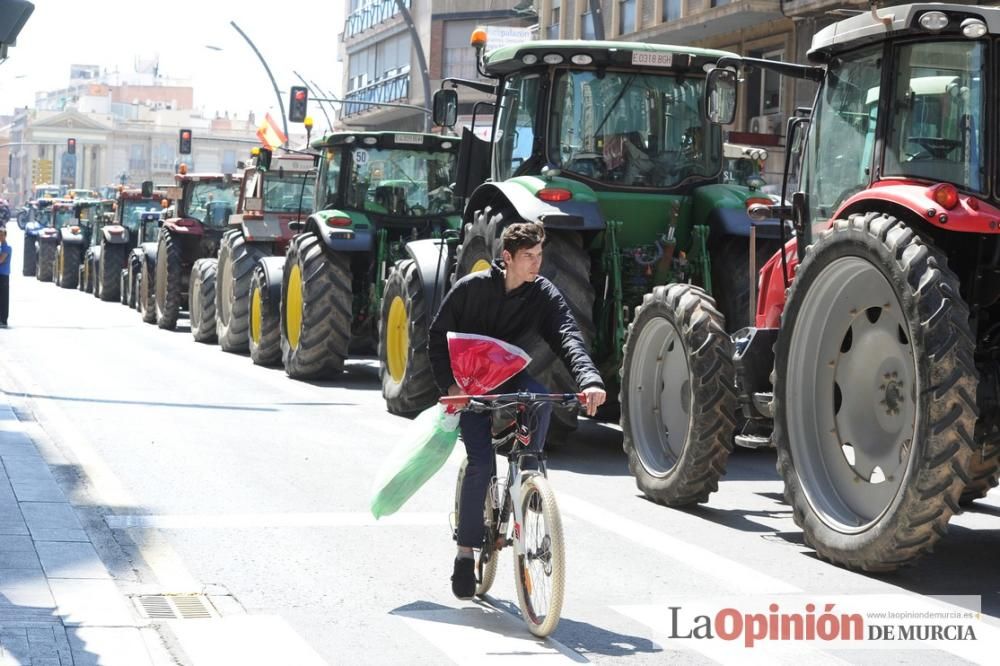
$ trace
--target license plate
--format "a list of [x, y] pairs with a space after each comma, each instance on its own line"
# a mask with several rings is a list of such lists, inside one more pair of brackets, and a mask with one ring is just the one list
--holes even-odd
[[396, 134], [394, 137], [395, 142], [398, 144], [419, 145], [423, 145], [423, 136], [414, 134]]
[[632, 54], [632, 64], [636, 65], [658, 67], [672, 67], [672, 63], [673, 53], [664, 53], [640, 51], [634, 51]]

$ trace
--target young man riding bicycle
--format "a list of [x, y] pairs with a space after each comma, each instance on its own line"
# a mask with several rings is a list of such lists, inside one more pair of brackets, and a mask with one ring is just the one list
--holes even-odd
[[[591, 417], [606, 398], [603, 382], [587, 351], [580, 331], [564, 298], [550, 281], [539, 275], [545, 231], [541, 224], [517, 223], [508, 226], [501, 235], [502, 262], [495, 262], [489, 270], [470, 274], [457, 282], [446, 296], [430, 327], [429, 354], [436, 383], [444, 395], [462, 394], [452, 375], [446, 336], [450, 332], [485, 335], [517, 345], [539, 334], [570, 369], [586, 398], [585, 411]], [[482, 546], [484, 536], [483, 509], [489, 484], [496, 464], [492, 443], [490, 414], [463, 412], [460, 418], [460, 427], [468, 458], [459, 507], [458, 548], [452, 579], [452, 590], [459, 599], [472, 599], [476, 585], [474, 550]], [[500, 393], [522, 391], [547, 394], [548, 389], [523, 372], [496, 389]], [[551, 403], [539, 406], [532, 436], [532, 448], [540, 451], [546, 436], [552, 407]]]

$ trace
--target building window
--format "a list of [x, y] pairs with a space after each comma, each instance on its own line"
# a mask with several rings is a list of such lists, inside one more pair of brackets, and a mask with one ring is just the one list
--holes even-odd
[[636, 28], [636, 0], [620, 0], [619, 17], [619, 34], [622, 35], [634, 32]]
[[232, 173], [236, 171], [236, 151], [231, 149], [227, 149], [222, 151], [222, 173]]
[[476, 66], [476, 51], [469, 46], [469, 38], [472, 33], [481, 23], [474, 20], [445, 22], [442, 59], [442, 69], [443, 77], [452, 77], [470, 79], [480, 78]]
[[358, 90], [383, 80], [395, 77], [409, 72], [411, 41], [409, 33], [405, 32], [381, 41], [376, 44], [349, 55], [348, 72], [349, 72], [348, 91]]
[[711, 0], [711, 7], [719, 7], [730, 4], [731, 0]]
[[174, 167], [175, 153], [173, 143], [164, 141], [157, 144], [153, 153], [153, 169], [159, 171], [171, 171]]
[[547, 39], [559, 39], [560, 33], [561, 9], [561, 0], [552, 0], [551, 12], [550, 17], [550, 22], [546, 33]]
[[663, 6], [662, 19], [665, 22], [677, 20], [681, 17], [681, 0], [664, 0]]
[[129, 149], [128, 170], [133, 173], [144, 173], [148, 170], [145, 147], [143, 144], [131, 144]]
[[[761, 97], [760, 114], [764, 115], [781, 112], [781, 78], [779, 74], [769, 70], [764, 70], [761, 82]], [[775, 61], [779, 61], [783, 60], [783, 50], [775, 50], [762, 54], [763, 59]]]
[[596, 40], [596, 30], [594, 22], [594, 17], [592, 13], [588, 12], [581, 15], [580, 34], [580, 38], [584, 40]]

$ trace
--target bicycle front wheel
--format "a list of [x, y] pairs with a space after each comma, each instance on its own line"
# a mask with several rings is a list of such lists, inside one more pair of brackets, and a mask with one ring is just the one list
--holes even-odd
[[[483, 546], [478, 555], [476, 563], [477, 585], [475, 595], [481, 597], [485, 596], [494, 582], [497, 566], [498, 552], [495, 548], [495, 518], [488, 493], [484, 508], [484, 520], [486, 537]], [[457, 478], [454, 508], [455, 532], [456, 540], [459, 521], [462, 488], [468, 463], [467, 459], [462, 461]]]
[[565, 567], [565, 558], [562, 525], [554, 494], [545, 477], [539, 473], [528, 477], [522, 485], [521, 508], [522, 516], [521, 535], [523, 550], [515, 563], [515, 581], [520, 609], [531, 633], [539, 637], [546, 637], [554, 631], [559, 622], [564, 593]]

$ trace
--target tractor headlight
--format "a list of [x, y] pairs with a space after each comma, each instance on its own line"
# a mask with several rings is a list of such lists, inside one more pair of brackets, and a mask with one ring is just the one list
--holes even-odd
[[942, 30], [947, 27], [949, 20], [948, 16], [944, 13], [940, 11], [929, 11], [920, 16], [919, 23], [925, 29], [936, 32]]
[[961, 29], [964, 36], [971, 39], [977, 39], [984, 36], [988, 31], [986, 24], [982, 20], [974, 18], [968, 18], [963, 21], [961, 25]]
[[543, 56], [544, 63], [551, 65], [561, 64], [564, 60], [563, 55], [556, 53], [550, 53]]
[[535, 65], [538, 61], [538, 55], [531, 53], [523, 55], [521, 59], [523, 64], [528, 65]]

